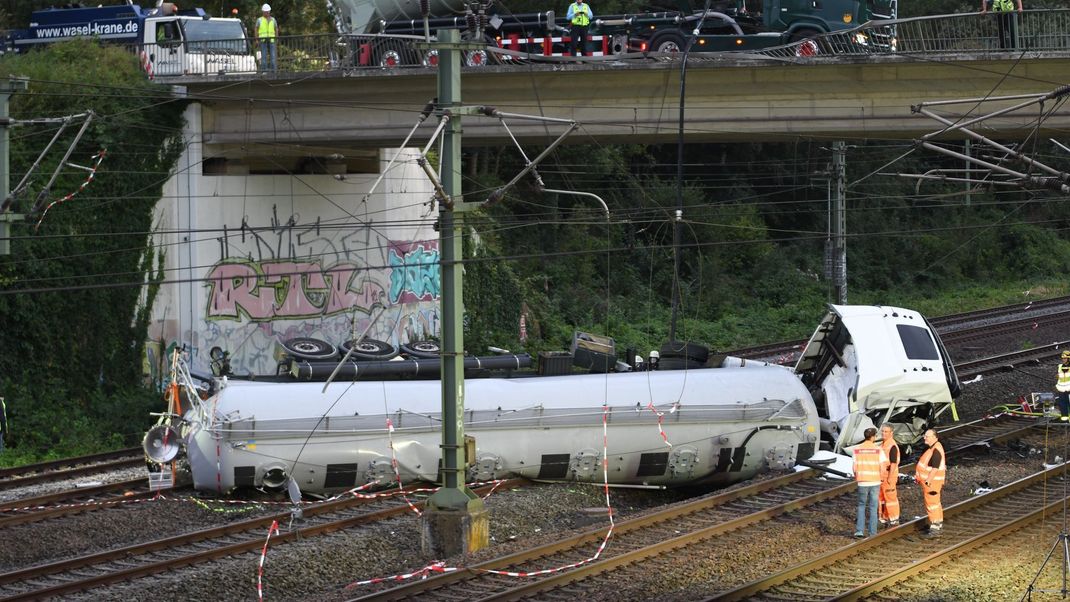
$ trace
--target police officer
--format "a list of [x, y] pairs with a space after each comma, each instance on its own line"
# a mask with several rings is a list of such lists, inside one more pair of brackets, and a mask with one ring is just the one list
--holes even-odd
[[1070, 349], [1061, 353], [1061, 363], [1057, 368], [1057, 380], [1056, 384], [1057, 398], [1057, 403], [1060, 413], [1060, 420], [1065, 421], [1070, 421]]
[[277, 21], [271, 15], [271, 5], [264, 3], [261, 8], [262, 16], [257, 19], [255, 26], [256, 36], [261, 52], [261, 70], [277, 71], [277, 44], [278, 28]]
[[[999, 36], [1000, 48], [1005, 49], [1015, 48], [1016, 44], [1016, 15], [1013, 14], [1015, 1], [1017, 5], [1017, 12], [1022, 14], [1023, 10], [1022, 0], [991, 0], [993, 11], [997, 13], [998, 35]], [[988, 0], [981, 0], [981, 14], [987, 13], [987, 4]]]
[[587, 3], [583, 0], [577, 0], [569, 6], [566, 16], [571, 25], [571, 52], [572, 56], [579, 56], [586, 54], [587, 46], [587, 33], [589, 25], [593, 17], [593, 12]]

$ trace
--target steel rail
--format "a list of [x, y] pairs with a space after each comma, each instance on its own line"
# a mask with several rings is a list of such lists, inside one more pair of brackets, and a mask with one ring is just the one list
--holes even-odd
[[[69, 490], [28, 498], [24, 498], [0, 503], [0, 528], [68, 515], [97, 510], [136, 500], [146, 499], [156, 495], [156, 491], [150, 491], [145, 477], [96, 486]], [[109, 497], [100, 500], [101, 495]]]
[[954, 366], [961, 380], [966, 380], [970, 377], [1017, 369], [1023, 365], [1034, 365], [1058, 359], [1062, 349], [1070, 349], [1070, 341], [1061, 341], [1026, 350], [1018, 351], [958, 363]]
[[[928, 556], [925, 552], [933, 546], [933, 541], [910, 536], [922, 531], [925, 518], [919, 518], [856, 543], [851, 544], [772, 575], [705, 599], [710, 602], [762, 599], [758, 595], [776, 588], [782, 588], [781, 592], [770, 594], [777, 599], [836, 599], [857, 587], [877, 564], [876, 559], [865, 556], [879, 554], [885, 563], [889, 559], [902, 560], [900, 567], [907, 568], [915, 562]], [[983, 512], [983, 508], [1003, 505], [1008, 512], [1033, 505], [1046, 499], [1048, 491], [1047, 482], [1052, 477], [1066, 472], [1067, 464], [1060, 464], [987, 493], [964, 500], [945, 509], [944, 529], [940, 537], [945, 541], [954, 540], [961, 543], [976, 536], [972, 534], [960, 535], [959, 531], [979, 528], [972, 522], [981, 521], [982, 526], [991, 521]], [[834, 567], [842, 561], [866, 561], [868, 568], [855, 571], [839, 567], [834, 576], [822, 576], [815, 573]], [[918, 550], [920, 557], [907, 556], [911, 550]]]
[[16, 476], [57, 470], [61, 468], [77, 466], [120, 458], [127, 458], [133, 456], [143, 456], [143, 450], [139, 447], [123, 449], [76, 457], [0, 469], [0, 480]]
[[935, 567], [953, 558], [973, 551], [1030, 526], [1035, 522], [1058, 512], [1064, 504], [1064, 498], [1060, 498], [1046, 505], [1016, 517], [1012, 520], [966, 540], [944, 548], [923, 559], [859, 586], [834, 598], [838, 600], [853, 601], [862, 599], [892, 587], [911, 577], [931, 570]]
[[[1003, 323], [987, 325], [972, 328], [946, 331], [950, 327], [982, 319], [987, 319], [1010, 315], [1018, 311], [1024, 311], [1026, 306], [1017, 305], [960, 314], [930, 320], [941, 334], [945, 345], [960, 344], [966, 341], [1006, 334], [1020, 329], [1054, 325], [1070, 321], [1070, 309], [1029, 318], [1024, 318]], [[808, 338], [743, 348], [727, 352], [727, 354], [749, 359], [776, 356], [803, 350], [809, 341]], [[1044, 304], [1034, 303], [1032, 309], [1043, 309], [1065, 305], [1070, 305], [1070, 297], [1061, 297]]]
[[[605, 557], [570, 570], [552, 574], [510, 589], [493, 594], [481, 593], [483, 600], [505, 600], [522, 598], [658, 554], [662, 554], [686, 546], [699, 540], [712, 538], [771, 519], [777, 516], [852, 493], [856, 483], [850, 481], [783, 502], [784, 489], [803, 480], [817, 477], [817, 471], [807, 470], [747, 486], [730, 492], [678, 505], [641, 517], [617, 523], [614, 528], [614, 544], [627, 547], [626, 537], [654, 528], [739, 500], [747, 500], [764, 493], [782, 496], [773, 505], [712, 525], [696, 529], [657, 543]], [[488, 561], [453, 572], [434, 576], [387, 590], [360, 597], [354, 600], [397, 600], [434, 595], [436, 590], [454, 585], [463, 587], [462, 582], [475, 580], [491, 571], [500, 571], [537, 559], [545, 560], [556, 555], [572, 551], [581, 546], [600, 543], [605, 537], [605, 526], [549, 544]], [[1032, 431], [1036, 421], [1019, 417], [1003, 416], [987, 421], [979, 420], [942, 431], [949, 456], [987, 441], [1000, 442], [1018, 438]], [[981, 434], [980, 441], [975, 437], [968, 441], [970, 430]], [[460, 592], [443, 593], [443, 597], [456, 598]], [[908, 470], [914, 465], [904, 464], [902, 470]]]
[[[16, 589], [19, 584], [50, 578], [60, 583], [40, 586], [33, 582], [36, 589], [25, 591], [0, 592], [0, 600], [26, 600], [48, 598], [145, 576], [257, 549], [264, 545], [264, 534], [274, 521], [285, 521], [291, 519], [291, 513], [287, 511], [181, 535], [0, 574], [0, 586], [13, 586], [6, 589]], [[272, 540], [278, 543], [344, 529], [358, 525], [378, 521], [411, 511], [407, 503], [399, 502], [389, 508], [333, 520], [329, 519], [322, 523], [281, 533]], [[175, 552], [177, 546], [200, 544], [210, 539], [248, 534], [245, 541], [189, 552], [136, 566], [128, 566], [139, 556], [164, 550]], [[304, 518], [367, 506], [376, 501], [399, 501], [395, 497], [373, 499], [343, 498], [302, 508]], [[93, 566], [118, 560], [123, 560], [122, 568], [91, 576], [83, 574]], [[527, 481], [520, 479], [512, 479], [496, 485], [500, 487], [514, 487]], [[494, 489], [494, 484], [475, 489], [476, 493], [487, 493]], [[423, 508], [424, 502], [412, 502], [418, 508]], [[405, 491], [411, 494], [416, 487], [406, 487]]]
[[88, 475], [135, 467], [144, 465], [145, 461], [143, 454], [136, 458], [128, 459], [118, 459], [81, 466], [64, 470], [58, 470], [34, 474], [27, 476], [0, 481], [0, 490], [8, 490], [38, 483], [56, 481]]

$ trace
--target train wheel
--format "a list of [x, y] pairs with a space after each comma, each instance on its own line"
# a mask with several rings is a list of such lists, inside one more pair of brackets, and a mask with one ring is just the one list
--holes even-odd
[[388, 342], [366, 338], [355, 344], [351, 341], [346, 341], [342, 343], [342, 351], [360, 360], [383, 361], [389, 360], [397, 356], [399, 352], [397, 348]]
[[312, 338], [295, 338], [287, 340], [283, 343], [283, 347], [288, 354], [298, 359], [311, 360], [318, 360], [329, 359], [337, 354], [337, 350], [335, 346], [325, 341]]

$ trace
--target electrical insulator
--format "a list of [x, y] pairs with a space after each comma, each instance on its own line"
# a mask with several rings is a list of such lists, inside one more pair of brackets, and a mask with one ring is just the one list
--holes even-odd
[[420, 0], [420, 9], [422, 17], [428, 17], [430, 13], [430, 0]]

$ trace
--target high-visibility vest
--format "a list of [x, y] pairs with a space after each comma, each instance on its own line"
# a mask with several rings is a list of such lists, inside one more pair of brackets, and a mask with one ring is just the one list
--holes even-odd
[[1058, 366], [1056, 390], [1060, 392], [1066, 392], [1070, 391], [1070, 366], [1066, 366], [1061, 364]]
[[571, 20], [571, 24], [583, 27], [589, 25], [590, 21], [590, 10], [589, 6], [585, 4], [581, 4], [577, 2], [572, 5], [573, 15]]
[[865, 441], [853, 449], [855, 481], [861, 483], [867, 483], [880, 484], [882, 467], [887, 465], [888, 461], [883, 450], [873, 442]]
[[[897, 482], [898, 478], [898, 468], [901, 457], [899, 448], [893, 437], [882, 441], [882, 448], [888, 460], [888, 466], [885, 471], [882, 481], [893, 484]], [[893, 454], [895, 459], [893, 461]]]
[[[941, 443], [938, 441], [923, 454], [916, 465], [916, 476], [920, 483], [927, 483], [930, 488], [937, 490], [941, 489], [944, 483], [946, 475], [946, 455]], [[930, 462], [935, 451], [940, 453], [940, 461], [938, 466], [934, 467], [930, 466]]]
[[1014, 10], [1014, 5], [1013, 0], [993, 0], [993, 10], [999, 12], [1009, 12]]
[[276, 21], [273, 17], [265, 19], [264, 17], [259, 17], [257, 21], [257, 36], [259, 40], [266, 41], [274, 41], [276, 37]]

